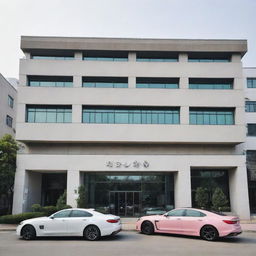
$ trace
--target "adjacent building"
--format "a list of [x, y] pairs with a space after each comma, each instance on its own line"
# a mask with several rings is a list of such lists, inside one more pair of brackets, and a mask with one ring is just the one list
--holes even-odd
[[228, 199], [227, 209], [246, 219], [250, 217], [246, 163], [246, 155], [237, 146], [245, 141], [246, 133], [244, 102], [244, 85], [241, 59], [247, 50], [246, 40], [182, 40], [160, 39], [75, 38], [53, 37], [32, 37], [22, 36], [21, 41], [21, 48], [26, 57], [20, 60], [20, 76], [16, 139], [24, 144], [18, 155], [13, 208], [13, 214], [29, 210], [32, 204], [53, 205], [66, 188], [68, 205], [76, 206], [79, 186], [84, 185], [86, 193], [86, 205], [101, 211], [108, 212], [123, 216], [136, 216], [164, 211], [177, 207], [196, 206], [195, 195], [197, 187], [206, 187], [210, 201], [216, 188], [220, 187]]
[[15, 132], [16, 114], [16, 104], [17, 92], [15, 88], [0, 74], [0, 139], [3, 135], [7, 134], [11, 134], [9, 135], [15, 136]]

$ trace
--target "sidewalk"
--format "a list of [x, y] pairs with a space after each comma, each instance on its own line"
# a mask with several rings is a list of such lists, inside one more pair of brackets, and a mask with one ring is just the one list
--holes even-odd
[[[135, 231], [136, 220], [138, 220], [135, 218], [123, 218], [121, 219], [122, 225], [122, 230], [127, 231]], [[241, 221], [241, 226], [243, 231], [246, 232], [256, 232], [256, 221], [254, 220], [250, 221]], [[15, 231], [17, 226], [16, 224], [0, 224], [0, 231]]]

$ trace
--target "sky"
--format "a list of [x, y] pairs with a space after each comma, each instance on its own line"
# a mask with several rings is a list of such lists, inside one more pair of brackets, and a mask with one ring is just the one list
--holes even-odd
[[23, 53], [20, 49], [20, 35], [35, 36], [67, 36], [90, 37], [159, 38], [218, 39], [248, 39], [248, 51], [243, 60], [244, 67], [256, 67], [256, 0], [0, 0], [0, 72], [6, 77], [13, 77], [18, 78], [19, 70], [19, 59], [23, 57]]

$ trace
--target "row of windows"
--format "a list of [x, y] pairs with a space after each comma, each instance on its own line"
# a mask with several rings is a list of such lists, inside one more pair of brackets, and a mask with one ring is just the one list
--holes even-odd
[[[128, 77], [83, 77], [82, 87], [109, 88], [128, 88]], [[229, 78], [224, 79], [208, 78], [189, 78], [189, 89], [233, 89], [233, 79]], [[28, 76], [28, 85], [32, 87], [73, 87], [73, 77], [61, 77], [33, 76]], [[136, 77], [136, 88], [150, 88], [173, 89], [179, 89], [179, 78], [150, 78]]]
[[[83, 60], [96, 61], [124, 61], [124, 62], [128, 61], [128, 51], [87, 51], [83, 53]], [[157, 52], [143, 51], [141, 52], [136, 52], [136, 60], [139, 62], [178, 62], [178, 57], [179, 57], [177, 52]], [[231, 54], [219, 53], [188, 53], [188, 62], [202, 62], [206, 63], [209, 62], [231, 62]], [[39, 59], [62, 60], [70, 60], [74, 59], [74, 53], [68, 52], [65, 54], [61, 53], [55, 54], [32, 54], [31, 57], [33, 59]]]
[[[83, 106], [82, 117], [82, 122], [87, 123], [121, 124], [180, 124], [180, 109], [177, 107], [162, 108], [164, 107], [120, 107], [112, 108], [114, 107]], [[27, 106], [26, 115], [26, 122], [33, 123], [72, 123], [72, 106], [34, 106]], [[199, 125], [234, 125], [234, 109], [223, 109], [209, 108], [205, 109], [201, 108], [190, 108], [190, 124]]]

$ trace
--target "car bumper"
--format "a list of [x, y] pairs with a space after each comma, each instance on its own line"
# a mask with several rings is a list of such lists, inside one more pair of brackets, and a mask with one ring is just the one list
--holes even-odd
[[220, 232], [220, 236], [223, 237], [232, 236], [236, 236], [242, 233], [242, 228], [241, 230], [240, 224], [239, 226], [229, 227], [231, 228], [224, 230], [226, 231]]
[[102, 236], [106, 236], [115, 234], [119, 233], [122, 229], [122, 228], [121, 224], [116, 225], [116, 224], [111, 227], [107, 228], [106, 228], [102, 230], [101, 229], [101, 234]]
[[21, 236], [21, 231], [22, 225], [18, 225], [16, 229], [16, 234], [17, 236]]

